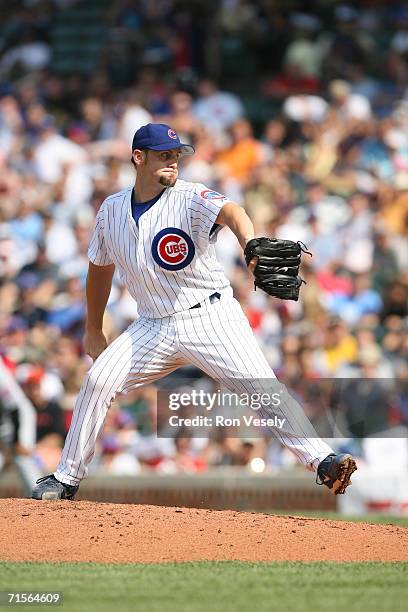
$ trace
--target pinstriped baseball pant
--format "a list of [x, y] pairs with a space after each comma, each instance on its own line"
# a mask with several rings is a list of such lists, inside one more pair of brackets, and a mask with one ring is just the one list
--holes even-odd
[[[231, 393], [257, 393], [266, 391], [265, 381], [271, 381], [275, 392], [277, 381], [258, 344], [239, 304], [231, 295], [232, 290], [223, 291], [219, 301], [212, 304], [206, 299], [200, 308], [184, 311], [170, 317], [155, 319], [141, 317], [129, 326], [97, 359], [87, 374], [77, 399], [70, 428], [55, 476], [64, 483], [74, 485], [86, 476], [88, 465], [94, 454], [96, 441], [105, 419], [108, 408], [117, 394], [128, 392], [146, 384], [150, 384], [186, 364], [193, 364], [216, 380], [221, 380]], [[316, 469], [319, 462], [333, 451], [324, 441], [319, 438], [299, 404], [285, 391], [278, 406], [273, 406], [273, 414], [286, 420], [283, 428], [272, 430], [279, 440], [295, 454], [301, 463], [310, 469]], [[264, 406], [257, 414], [262, 417], [273, 416]]]

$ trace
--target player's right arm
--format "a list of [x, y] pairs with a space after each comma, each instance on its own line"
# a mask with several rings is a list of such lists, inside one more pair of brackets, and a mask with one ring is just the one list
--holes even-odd
[[105, 224], [104, 215], [105, 201], [100, 208], [96, 218], [96, 223], [95, 228], [88, 251], [89, 263], [86, 285], [87, 314], [84, 341], [84, 350], [94, 361], [103, 351], [107, 346], [107, 342], [103, 330], [103, 317], [110, 294], [115, 267], [110, 257], [110, 255], [105, 243]]
[[103, 317], [109, 297], [111, 289], [113, 276], [115, 269], [114, 264], [106, 266], [98, 266], [89, 261], [89, 265], [86, 286], [87, 315], [84, 339], [84, 350], [94, 361], [103, 351], [107, 346], [107, 342], [103, 330]]

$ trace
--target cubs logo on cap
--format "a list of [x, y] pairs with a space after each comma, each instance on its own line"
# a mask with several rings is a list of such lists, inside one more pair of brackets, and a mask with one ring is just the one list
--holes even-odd
[[189, 265], [193, 259], [195, 254], [195, 249], [194, 244], [190, 236], [180, 229], [176, 228], [167, 228], [160, 231], [153, 239], [151, 250], [153, 258], [158, 265], [167, 270], [177, 271]]
[[136, 149], [144, 150], [144, 149], [160, 151], [172, 150], [178, 148], [180, 148], [183, 155], [192, 155], [195, 151], [193, 145], [181, 142], [175, 130], [173, 130], [168, 124], [156, 124], [150, 123], [140, 127], [135, 133], [132, 142], [132, 152]]

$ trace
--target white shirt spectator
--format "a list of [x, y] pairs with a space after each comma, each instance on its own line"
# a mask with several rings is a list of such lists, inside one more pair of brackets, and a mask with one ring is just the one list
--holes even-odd
[[153, 121], [151, 114], [143, 107], [137, 104], [131, 104], [126, 110], [123, 115], [119, 132], [120, 138], [131, 146], [134, 134], [141, 127]]
[[371, 106], [369, 100], [365, 96], [358, 94], [350, 94], [345, 101], [340, 110], [345, 116], [348, 119], [369, 120], [371, 117]]
[[287, 217], [285, 222], [280, 225], [279, 226], [276, 231], [276, 237], [283, 240], [287, 240], [300, 241], [306, 244], [310, 241], [310, 230], [307, 226], [300, 222], [300, 220], [296, 219], [296, 215]]
[[302, 75], [315, 77], [319, 76], [322, 58], [322, 51], [320, 48], [318, 43], [303, 38], [299, 38], [291, 43], [286, 51], [284, 61], [285, 65], [295, 65]]
[[79, 165], [74, 165], [68, 172], [65, 183], [63, 194], [63, 200], [71, 209], [74, 213], [87, 205], [91, 198], [93, 190], [93, 186], [91, 176], [91, 170], [86, 163]]
[[44, 68], [49, 64], [51, 56], [49, 45], [40, 41], [35, 41], [30, 43], [21, 45], [17, 47], [13, 48], [6, 52], [0, 64], [0, 73], [8, 73], [16, 64], [21, 64], [25, 71], [40, 70]]
[[362, 95], [357, 93], [351, 93], [351, 88], [350, 83], [341, 79], [337, 79], [329, 82], [329, 91], [331, 98], [335, 101], [338, 112], [343, 119], [371, 120], [371, 105], [369, 99]]
[[299, 95], [297, 96], [291, 96], [286, 99], [283, 105], [283, 112], [288, 118], [294, 121], [301, 122], [305, 121], [320, 122], [325, 118], [329, 104], [322, 97], [311, 95]]
[[7, 224], [0, 224], [0, 276], [16, 275], [25, 265], [34, 261], [37, 255], [37, 247], [33, 241], [13, 238]]
[[195, 159], [192, 155], [191, 159], [192, 160], [188, 159], [186, 164], [181, 168], [179, 174], [181, 179], [191, 182], [203, 182], [211, 185], [214, 179], [214, 170], [213, 165], [202, 159]]
[[373, 251], [372, 232], [373, 216], [371, 211], [366, 210], [352, 216], [341, 230], [341, 235], [344, 251], [344, 256], [343, 263], [347, 269], [357, 274], [369, 271], [372, 265]]
[[83, 148], [70, 140], [54, 132], [50, 132], [43, 136], [44, 138], [37, 147], [34, 156], [37, 171], [40, 179], [49, 183], [54, 183], [62, 177], [63, 169], [63, 164], [84, 164], [86, 161], [86, 154]]
[[45, 236], [46, 253], [48, 261], [52, 263], [59, 264], [72, 258], [77, 254], [77, 244], [75, 236], [70, 226], [53, 221]]
[[318, 225], [320, 233], [332, 233], [345, 224], [350, 218], [350, 213], [346, 201], [342, 198], [338, 196], [327, 195], [319, 202], [317, 202], [312, 206], [311, 211], [318, 220]]
[[114, 456], [109, 464], [104, 464], [101, 469], [101, 473], [108, 473], [112, 475], [119, 476], [133, 476], [139, 474], [141, 470], [141, 467], [139, 462], [134, 455], [128, 452], [123, 451]]
[[208, 129], [221, 130], [225, 130], [233, 123], [244, 115], [244, 109], [242, 104], [236, 96], [230, 93], [222, 91], [216, 91], [210, 95], [199, 99], [193, 106], [193, 115]]

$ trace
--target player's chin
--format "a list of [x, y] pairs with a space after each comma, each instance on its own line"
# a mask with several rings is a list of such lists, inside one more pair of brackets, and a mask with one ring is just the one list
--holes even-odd
[[178, 173], [177, 172], [174, 172], [170, 173], [162, 174], [159, 179], [159, 183], [164, 186], [166, 187], [170, 187], [174, 186], [176, 182], [178, 177]]

